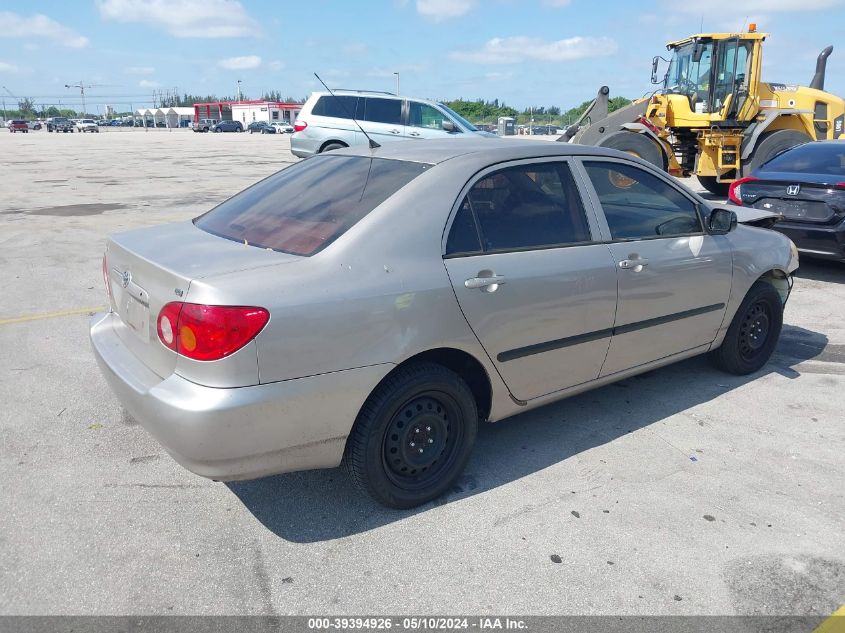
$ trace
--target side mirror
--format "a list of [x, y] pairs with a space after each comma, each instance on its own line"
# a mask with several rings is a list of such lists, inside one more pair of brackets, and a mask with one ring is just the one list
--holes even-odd
[[442, 123], [442, 129], [447, 132], [452, 133], [458, 131], [453, 121], [446, 119], [444, 119]]
[[657, 77], [657, 73], [659, 60], [659, 56], [654, 56], [652, 64], [651, 83], [656, 85], [658, 82]]
[[738, 221], [736, 213], [730, 210], [717, 208], [712, 211], [709, 220], [709, 228], [711, 234], [720, 235], [726, 234], [735, 229]]

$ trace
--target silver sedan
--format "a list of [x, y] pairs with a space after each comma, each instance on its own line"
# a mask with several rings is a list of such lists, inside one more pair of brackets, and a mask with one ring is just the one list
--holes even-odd
[[611, 150], [563, 144], [487, 139], [394, 143], [374, 150], [364, 147], [336, 151], [302, 161], [258, 183], [192, 221], [135, 230], [110, 237], [102, 264], [111, 310], [92, 318], [90, 336], [100, 367], [123, 406], [188, 470], [216, 480], [246, 479], [295, 470], [347, 466], [354, 481], [378, 501], [392, 507], [412, 507], [435, 498], [449, 488], [467, 463], [479, 422], [490, 422], [695, 355], [707, 353], [719, 368], [738, 374], [754, 373], [767, 362], [777, 342], [797, 260], [795, 246], [780, 233], [736, 222], [741, 209], [714, 206], [639, 159]]

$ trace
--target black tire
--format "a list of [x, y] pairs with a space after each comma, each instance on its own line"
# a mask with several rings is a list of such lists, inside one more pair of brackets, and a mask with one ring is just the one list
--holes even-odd
[[351, 478], [357, 487], [385, 506], [401, 509], [415, 507], [438, 497], [450, 489], [466, 465], [477, 434], [478, 414], [473, 394], [465, 382], [454, 372], [436, 363], [421, 362], [402, 367], [389, 377], [370, 395], [359, 414], [347, 443], [344, 461]]
[[744, 163], [742, 171], [743, 175], [747, 176], [760, 167], [777, 154], [792, 147], [808, 142], [812, 140], [807, 134], [793, 130], [775, 130], [777, 131], [762, 133], [750, 158]]
[[331, 151], [348, 147], [348, 146], [342, 143], [336, 142], [332, 142], [334, 143], [329, 143], [324, 146], [320, 151], [320, 153]]
[[712, 194], [722, 197], [727, 197], [730, 183], [717, 182], [716, 176], [697, 176], [697, 178], [702, 187]]
[[757, 281], [751, 287], [731, 322], [721, 346], [709, 354], [710, 360], [721, 370], [738, 375], [745, 375], [758, 371], [767, 363], [777, 344], [781, 332], [783, 320], [783, 305], [776, 289], [769, 282]]
[[646, 135], [624, 130], [613, 133], [604, 138], [598, 145], [602, 147], [614, 149], [628, 153], [638, 157], [661, 169], [665, 169], [663, 153], [660, 147], [651, 138]]

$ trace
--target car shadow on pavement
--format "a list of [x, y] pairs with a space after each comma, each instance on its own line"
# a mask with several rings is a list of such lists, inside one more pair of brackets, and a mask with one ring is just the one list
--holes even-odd
[[[595, 446], [611, 442], [622, 436], [717, 397], [770, 373], [778, 373], [789, 378], [800, 377], [799, 363], [818, 357], [845, 363], [845, 355], [826, 358], [827, 336], [794, 326], [784, 325], [781, 340], [769, 364], [761, 371], [749, 376], [732, 376], [712, 368], [703, 356], [637, 376], [519, 415], [498, 423], [481, 425], [472, 457], [463, 475], [448, 493], [439, 499], [412, 510], [400, 511], [382, 507], [354, 487], [343, 468], [284, 474], [258, 480], [226, 484], [258, 521], [276, 535], [289, 541], [305, 543], [337, 539], [383, 526], [448, 503], [491, 490], [553, 465]], [[563, 489], [568, 490], [566, 482], [560, 482]]]
[[841, 262], [818, 259], [811, 259], [801, 256], [800, 259], [800, 268], [795, 272], [795, 276], [799, 279], [807, 279], [824, 282], [835, 283], [841, 283], [845, 282], [845, 263]]

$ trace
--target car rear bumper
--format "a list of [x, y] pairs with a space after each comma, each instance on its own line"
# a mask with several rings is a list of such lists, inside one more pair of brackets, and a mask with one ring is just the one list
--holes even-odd
[[294, 133], [291, 138], [291, 153], [300, 158], [306, 158], [317, 154], [320, 146], [319, 140], [305, 137], [302, 133]]
[[822, 226], [801, 222], [779, 221], [773, 228], [790, 238], [796, 245], [800, 253], [812, 257], [842, 261], [845, 261], [845, 219], [838, 224], [831, 226]]
[[100, 313], [91, 318], [90, 337], [95, 356], [103, 374], [123, 406], [182, 466], [199, 475], [221, 481], [249, 479], [290, 471], [336, 467], [341, 461], [347, 437], [361, 406], [371, 391], [394, 366], [385, 364], [254, 386], [226, 389], [201, 386], [174, 374], [162, 379], [143, 364], [125, 347], [112, 326], [113, 313]]

